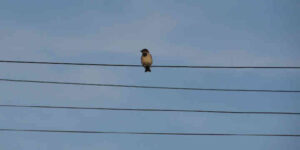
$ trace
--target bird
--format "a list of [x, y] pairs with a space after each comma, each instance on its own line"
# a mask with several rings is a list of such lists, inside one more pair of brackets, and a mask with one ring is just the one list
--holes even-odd
[[150, 68], [152, 64], [152, 57], [148, 49], [144, 48], [146, 49], [142, 49], [141, 51], [142, 55], [141, 58], [141, 62], [145, 69], [145, 72], [151, 72], [151, 69]]

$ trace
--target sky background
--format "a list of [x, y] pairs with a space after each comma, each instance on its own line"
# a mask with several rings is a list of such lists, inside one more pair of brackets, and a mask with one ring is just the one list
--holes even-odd
[[[227, 65], [240, 66], [244, 65], [267, 66], [300, 66], [300, 1], [296, 0], [228, 0], [224, 1], [206, 0], [97, 0], [90, 1], [78, 0], [53, 0], [49, 1], [31, 0], [0, 0], [0, 59], [5, 60], [51, 61], [119, 64], [140, 64], [140, 50], [147, 47], [152, 54], [155, 65]], [[237, 133], [300, 134], [300, 117], [295, 115], [218, 114], [170, 112], [141, 112], [51, 109], [7, 108], [1, 107], [0, 112], [0, 128], [82, 130], [117, 131], [181, 132]], [[221, 110], [238, 111], [277, 111], [300, 112], [300, 93], [259, 93], [192, 91], [183, 91], [148, 89], [131, 89], [123, 88], [33, 84], [0, 82], [0, 104], [48, 105], [69, 106], [186, 109]], [[63, 66], [16, 64], [0, 64], [0, 78], [119, 84], [211, 88], [275, 89], [300, 90], [300, 70], [220, 69], [185, 69], [153, 68], [151, 73], [144, 73], [144, 68], [120, 68], [77, 66]], [[7, 150], [80, 150], [84, 149], [89, 150], [103, 149], [108, 150], [143, 150], [164, 149], [180, 150], [184, 149], [231, 150], [300, 150], [300, 138], [292, 137], [236, 137], [132, 135], [41, 133], [0, 132], [0, 149]]]

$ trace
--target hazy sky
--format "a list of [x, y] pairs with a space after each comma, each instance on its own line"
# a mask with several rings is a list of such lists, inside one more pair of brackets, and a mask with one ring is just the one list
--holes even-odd
[[[208, 0], [97, 0], [90, 1], [76, 0], [53, 0], [49, 1], [31, 0], [0, 0], [0, 59], [9, 60], [53, 61], [121, 64], [140, 64], [140, 50], [147, 47], [152, 54], [155, 65], [233, 65], [278, 66], [300, 66], [300, 0], [228, 0], [224, 1]], [[300, 134], [300, 117], [295, 115], [262, 115], [156, 112], [142, 112], [44, 109], [6, 108], [0, 107], [0, 128], [82, 130], [119, 131], [180, 132], [236, 133]], [[48, 85], [0, 82], [0, 104], [48, 105], [69, 106], [141, 108], [192, 109], [244, 111], [277, 111], [300, 112], [300, 93], [252, 93], [162, 90], [148, 89], [135, 89], [62, 85]], [[21, 64], [0, 64], [0, 78], [99, 83], [210, 88], [277, 89], [300, 90], [300, 70], [264, 70], [246, 69], [242, 70], [226, 69], [179, 69], [153, 68], [151, 73], [145, 73], [143, 68], [124, 68], [35, 65]], [[300, 150], [300, 138], [294, 137], [233, 137], [183, 136], [131, 135], [73, 134], [53, 133], [26, 133], [0, 132], [0, 149], [11, 150], [80, 150], [84, 149], [89, 150], [103, 149], [108, 150], [143, 150], [164, 149], [180, 150], [184, 149], [233, 150]]]

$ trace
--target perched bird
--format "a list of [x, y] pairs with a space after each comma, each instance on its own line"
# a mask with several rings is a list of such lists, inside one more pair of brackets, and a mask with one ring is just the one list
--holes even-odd
[[142, 49], [141, 51], [142, 55], [141, 58], [141, 62], [145, 69], [145, 72], [151, 72], [151, 69], [150, 68], [152, 64], [152, 57], [148, 49]]

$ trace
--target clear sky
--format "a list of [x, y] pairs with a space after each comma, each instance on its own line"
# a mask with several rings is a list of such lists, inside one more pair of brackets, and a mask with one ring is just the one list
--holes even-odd
[[[112, 0], [50, 0], [46, 1], [36, 0], [0, 0], [0, 59], [11, 60], [52, 61], [97, 63], [128, 64], [140, 64], [140, 50], [147, 47], [152, 53], [155, 65], [217, 65], [300, 66], [300, 0], [225, 0]], [[81, 110], [68, 110], [13, 108], [0, 108], [0, 128], [82, 130], [119, 131], [176, 132], [245, 133], [288, 134], [300, 134], [300, 116], [290, 115], [257, 115], [235, 114], [185, 113], [175, 112], [136, 112]], [[146, 108], [191, 109], [246, 111], [283, 111], [300, 112], [300, 93], [247, 93], [225, 92], [157, 90], [153, 89], [136, 89], [59, 85], [48, 85], [0, 82], [0, 104], [7, 104], [75, 106]], [[300, 70], [261, 70], [247, 69], [243, 70], [225, 69], [179, 69], [153, 68], [151, 73], [144, 73], [144, 68], [122, 68], [8, 64], [0, 64], [0, 78], [100, 83], [212, 88], [275, 89], [300, 90]], [[300, 138], [290, 137], [230, 137], [184, 136], [130, 135], [121, 135], [42, 133], [0, 132], [0, 150], [94, 150], [98, 149], [113, 150], [137, 150], [170, 149], [174, 150], [195, 149], [218, 150], [222, 149], [235, 150], [300, 150]]]

